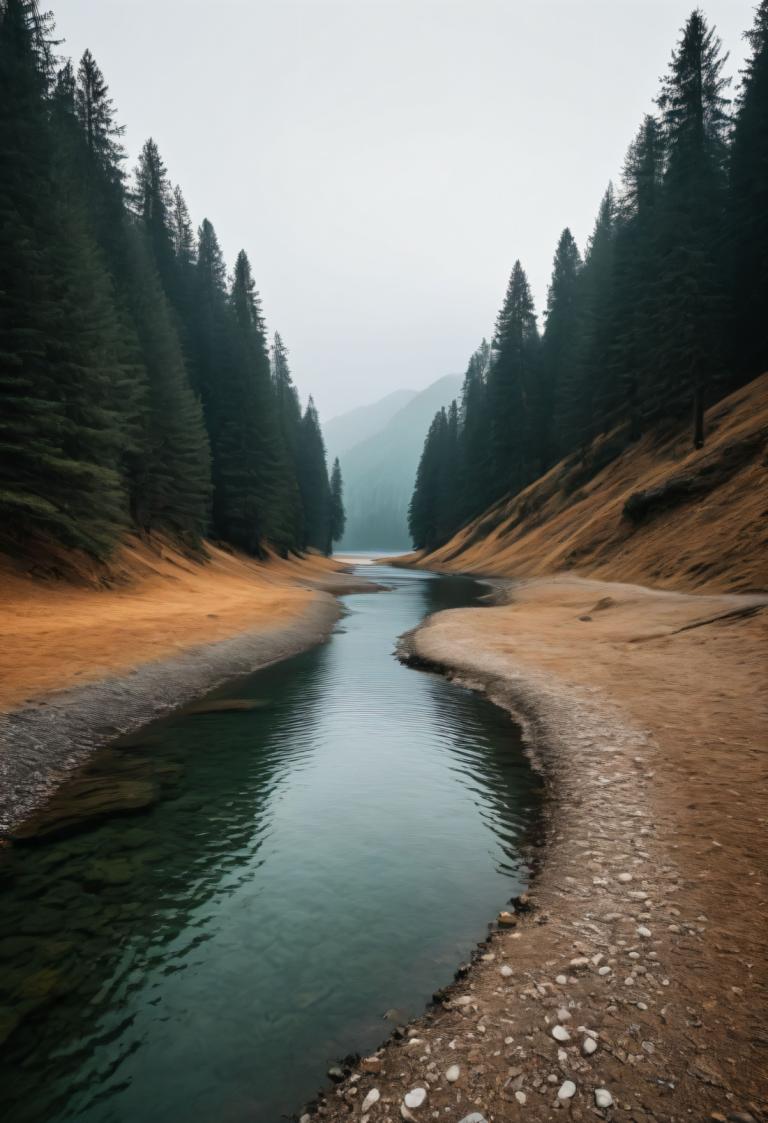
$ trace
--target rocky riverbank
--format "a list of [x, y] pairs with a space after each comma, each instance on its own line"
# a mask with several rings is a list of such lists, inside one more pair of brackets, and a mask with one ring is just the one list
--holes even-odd
[[693, 1118], [746, 1123], [765, 1118], [768, 1081], [765, 817], [765, 735], [766, 597], [687, 596], [601, 582], [555, 577], [510, 586], [508, 605], [441, 613], [405, 640], [402, 657], [416, 666], [438, 670], [485, 693], [522, 722], [533, 761], [547, 779], [544, 847], [531, 894], [499, 918], [471, 965], [464, 966], [423, 1018], [396, 1033], [376, 1054], [350, 1067], [341, 1082], [311, 1109], [328, 1120], [357, 1116], [365, 1123], [428, 1119], [473, 1123], [509, 1120], [600, 1117], [641, 1121]]
[[375, 585], [344, 573], [336, 563], [317, 557], [263, 565], [212, 549], [213, 559], [204, 567], [167, 550], [160, 556], [143, 551], [139, 559], [145, 571], [138, 579], [136, 560], [129, 579], [107, 589], [9, 580], [0, 606], [0, 640], [6, 631], [7, 641], [0, 654], [0, 834], [12, 833], [93, 752], [121, 734], [131, 732], [230, 680], [325, 641], [341, 613], [337, 595], [377, 589]]

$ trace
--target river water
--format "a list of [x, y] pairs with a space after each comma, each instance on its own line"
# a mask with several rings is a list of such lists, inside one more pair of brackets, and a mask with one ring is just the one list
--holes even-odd
[[0, 1117], [7, 1123], [52, 1123], [73, 1119], [96, 1123], [273, 1123], [297, 1110], [324, 1083], [328, 1065], [346, 1053], [371, 1051], [391, 1030], [392, 1022], [416, 1015], [487, 931], [487, 923], [527, 881], [526, 844], [535, 823], [539, 791], [510, 719], [488, 702], [438, 677], [402, 667], [392, 655], [396, 638], [432, 611], [475, 604], [485, 590], [471, 579], [436, 576], [373, 565], [359, 569], [389, 591], [345, 597], [346, 614], [328, 644], [256, 673], [211, 696], [214, 703], [235, 698], [248, 708], [202, 713], [181, 712], [106, 750], [85, 772], [90, 785], [123, 777], [129, 791], [153, 790], [162, 797], [138, 815], [109, 817], [93, 829], [0, 851], [0, 1037]]

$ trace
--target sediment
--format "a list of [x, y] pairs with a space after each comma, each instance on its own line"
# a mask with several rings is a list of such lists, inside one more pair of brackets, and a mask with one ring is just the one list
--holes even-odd
[[[251, 630], [218, 642], [193, 646], [172, 657], [145, 663], [127, 672], [108, 676], [83, 686], [51, 693], [0, 716], [0, 833], [7, 832], [38, 808], [70, 773], [84, 762], [92, 753], [120, 735], [130, 733], [231, 680], [298, 653], [326, 640], [342, 612], [338, 600], [326, 592], [315, 592], [301, 614], [266, 629]], [[338, 593], [360, 590], [360, 582], [339, 580], [335, 587]]]
[[[546, 780], [542, 847], [529, 897], [512, 907], [504, 925], [492, 924], [471, 965], [464, 965], [423, 1016], [395, 1033], [375, 1055], [347, 1068], [347, 1078], [311, 1107], [329, 1121], [359, 1115], [373, 1123], [403, 1119], [506, 1120], [601, 1117], [642, 1121], [691, 1118], [750, 1123], [764, 1118], [768, 1080], [765, 867], [757, 810], [765, 794], [756, 785], [766, 750], [757, 742], [759, 662], [739, 677], [743, 695], [705, 709], [701, 696], [728, 684], [740, 665], [759, 659], [766, 646], [754, 619], [726, 619], [733, 598], [680, 598], [634, 587], [565, 580], [533, 582], [516, 616], [513, 606], [440, 613], [404, 639], [400, 655], [414, 666], [441, 672], [506, 708], [523, 728], [531, 758]], [[620, 621], [592, 635], [585, 629], [597, 607]], [[677, 696], [681, 722], [670, 721], [669, 696], [686, 681], [691, 697]], [[727, 783], [742, 803], [735, 816], [722, 803]], [[697, 734], [703, 726], [725, 747], [718, 754]], [[418, 1088], [427, 1093], [419, 1107], [407, 1107], [404, 1096]], [[718, 665], [722, 682], [706, 685]]]

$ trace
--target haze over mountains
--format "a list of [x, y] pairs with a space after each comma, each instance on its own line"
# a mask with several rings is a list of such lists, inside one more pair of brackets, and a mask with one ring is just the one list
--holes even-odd
[[407, 390], [396, 391], [379, 401], [335, 418], [324, 427], [329, 463], [338, 455], [344, 480], [344, 500], [347, 517], [346, 532], [337, 550], [396, 550], [409, 548], [411, 544], [407, 523], [407, 514], [417, 467], [425, 435], [435, 413], [443, 406], [447, 407], [460, 390], [461, 375], [446, 375], [419, 393]]

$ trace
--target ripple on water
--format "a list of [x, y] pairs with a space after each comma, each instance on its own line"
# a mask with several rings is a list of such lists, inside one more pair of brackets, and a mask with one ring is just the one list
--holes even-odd
[[293, 1111], [322, 1081], [331, 1058], [371, 1048], [388, 1032], [381, 1014], [392, 1007], [414, 1015], [485, 931], [486, 922], [526, 881], [523, 846], [533, 821], [537, 783], [527, 767], [515, 729], [502, 713], [464, 689], [403, 667], [391, 656], [397, 636], [432, 611], [475, 603], [482, 588], [469, 580], [366, 567], [366, 574], [393, 591], [345, 598], [350, 614], [328, 644], [260, 672], [216, 697], [270, 703], [178, 715], [113, 748], [91, 767], [108, 778], [121, 768], [159, 783], [158, 800], [129, 818], [110, 817], [85, 832], [4, 852], [0, 866], [3, 918], [0, 952], [0, 1101], [4, 1123], [75, 1119], [95, 1123], [146, 1123], [180, 1117], [228, 1123], [274, 1120]]

